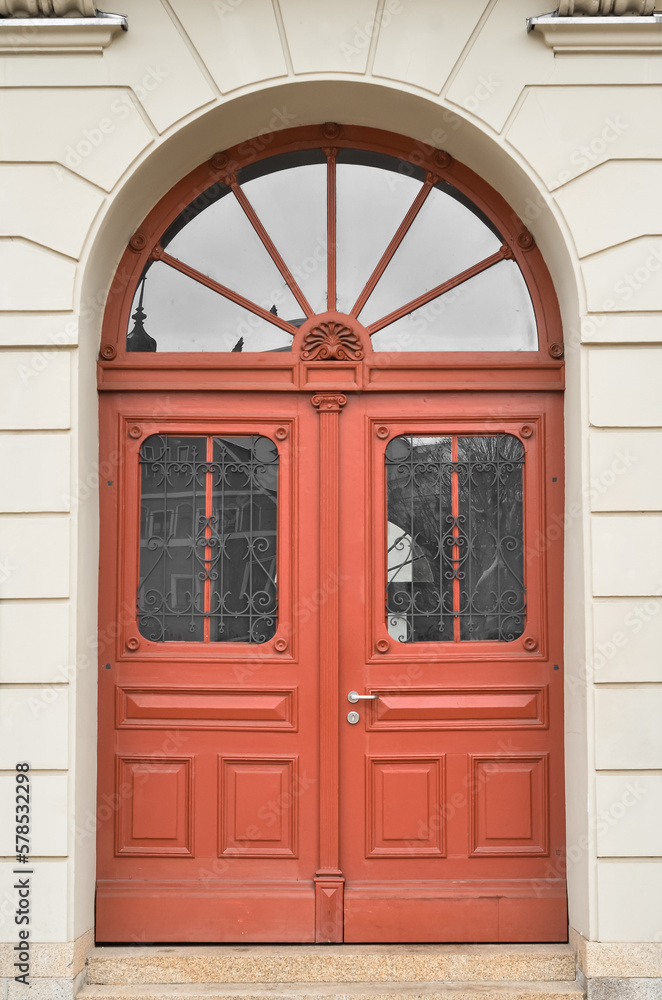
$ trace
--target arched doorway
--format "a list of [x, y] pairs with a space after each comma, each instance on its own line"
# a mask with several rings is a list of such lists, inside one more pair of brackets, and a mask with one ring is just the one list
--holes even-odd
[[117, 453], [121, 472], [102, 495], [101, 636], [119, 634], [100, 651], [99, 794], [116, 802], [115, 824], [100, 829], [97, 910], [98, 940], [211, 941], [557, 941], [566, 935], [565, 882], [552, 874], [564, 844], [562, 725], [562, 544], [549, 529], [562, 514], [562, 351], [557, 307], [549, 275], [531, 236], [496, 192], [446, 153], [379, 131], [327, 124], [285, 132], [217, 154], [181, 182], [151, 213], [129, 243], [111, 290], [99, 362], [102, 454]]

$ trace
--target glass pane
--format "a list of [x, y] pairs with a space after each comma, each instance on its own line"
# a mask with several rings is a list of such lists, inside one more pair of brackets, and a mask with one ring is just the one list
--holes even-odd
[[424, 351], [536, 351], [538, 347], [536, 320], [529, 293], [517, 263], [510, 261], [502, 261], [371, 336], [373, 349], [380, 352]]
[[277, 628], [276, 555], [278, 451], [275, 444], [265, 437], [243, 437], [239, 438], [215, 438], [213, 443], [212, 488], [213, 530], [211, 576], [211, 640], [260, 643], [272, 638]]
[[[147, 269], [143, 298], [144, 317], [139, 321], [143, 330], [157, 345], [150, 350], [170, 352], [183, 352], [290, 351], [293, 338], [284, 330], [272, 324], [161, 261], [156, 261]], [[127, 350], [133, 350], [131, 342], [140, 305], [141, 287], [134, 297], [132, 312], [133, 319], [127, 340]]]
[[486, 640], [511, 641], [523, 633], [525, 622], [525, 594], [523, 578], [523, 448], [520, 440], [510, 435], [460, 437], [402, 436], [391, 441], [386, 450], [388, 542], [386, 616], [388, 633], [399, 642]]
[[461, 639], [510, 641], [523, 634], [525, 622], [525, 603], [523, 549], [523, 471], [524, 453], [521, 441], [511, 434], [479, 437], [458, 437], [459, 548], [462, 555], [460, 582], [460, 616]]
[[287, 320], [301, 317], [301, 309], [292, 293], [235, 197], [231, 193], [208, 207], [177, 233], [167, 246], [168, 253], [267, 310], [274, 308], [279, 316]]
[[[321, 162], [303, 164], [252, 177], [246, 170], [241, 174], [242, 188], [269, 235], [315, 313], [324, 312], [327, 308], [327, 174], [326, 157], [319, 151], [315, 151]], [[298, 311], [283, 318], [304, 318], [300, 308], [297, 304]]]
[[140, 448], [141, 490], [140, 575], [137, 599], [139, 632], [152, 641], [205, 641], [261, 643], [273, 637], [277, 627], [277, 599], [276, 576], [278, 451], [273, 441], [259, 435], [234, 438], [182, 437], [166, 435], [151, 435]]
[[339, 153], [336, 170], [337, 307], [340, 312], [349, 313], [404, 218], [422, 185], [422, 177], [409, 175], [404, 168], [412, 169], [395, 158], [353, 150], [343, 150]]
[[202, 641], [204, 636], [204, 594], [206, 443], [205, 437], [177, 437], [166, 435], [153, 435], [144, 441], [140, 450], [141, 488], [140, 577], [137, 599], [139, 632], [151, 641]]
[[502, 241], [475, 212], [449, 193], [453, 188], [441, 185], [433, 188], [360, 315], [361, 324], [367, 326], [489, 256], [500, 248]]
[[451, 438], [401, 436], [388, 443], [386, 454], [388, 540], [387, 577], [387, 624], [389, 635], [401, 642], [444, 641], [453, 640], [453, 604], [451, 551], [446, 540], [452, 531], [451, 480]]

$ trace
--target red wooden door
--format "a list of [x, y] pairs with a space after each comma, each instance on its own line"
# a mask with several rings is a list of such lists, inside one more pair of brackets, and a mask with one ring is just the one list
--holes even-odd
[[[315, 609], [300, 598], [317, 591], [317, 478], [304, 472], [317, 464], [317, 426], [309, 417], [310, 401], [302, 397], [252, 398], [250, 411], [235, 393], [221, 397], [179, 396], [175, 414], [162, 414], [150, 395], [117, 395], [103, 399], [102, 453], [116, 456], [119, 473], [102, 488], [103, 558], [101, 576], [97, 937], [103, 941], [313, 941], [315, 933], [314, 876], [317, 859], [318, 799], [318, 638]], [[265, 601], [263, 580], [254, 584], [253, 643], [241, 629], [245, 598], [220, 610], [214, 594], [248, 594], [247, 574], [256, 574], [276, 552], [277, 609]], [[158, 562], [145, 587], [138, 588], [141, 563], [166, 535], [171, 554], [195, 528], [201, 545], [186, 558]], [[273, 525], [256, 525], [266, 494], [277, 496], [277, 541], [273, 545]], [[229, 554], [238, 547], [240, 578], [232, 579], [233, 561], [219, 559], [214, 547], [219, 538]], [[199, 614], [187, 614], [189, 591], [199, 581]], [[247, 520], [256, 522], [251, 541], [257, 551], [254, 560], [246, 559]], [[255, 451], [252, 476], [247, 455], [250, 439], [274, 443]], [[252, 507], [238, 494], [249, 478], [257, 494]], [[236, 634], [221, 642], [220, 628], [235, 629]]]
[[111, 289], [99, 362], [102, 468], [113, 470], [101, 484], [101, 529], [97, 938], [101, 941], [562, 941], [566, 934], [563, 846], [561, 553], [563, 364], [558, 311], [548, 274], [533, 238], [496, 193], [446, 153], [376, 131], [326, 125], [296, 129], [218, 154], [173, 189], [130, 240]]
[[[554, 429], [560, 419], [558, 400], [548, 395], [513, 397], [403, 393], [396, 398], [374, 395], [367, 400], [349, 399], [341, 417], [339, 480], [341, 520], [340, 663], [340, 864], [344, 877], [344, 941], [539, 941], [564, 939], [566, 931], [565, 881], [558, 861], [564, 847], [562, 709], [561, 554], [540, 541], [547, 537], [540, 513], [556, 524], [562, 512], [562, 447]], [[521, 532], [524, 547], [518, 555], [516, 536]], [[522, 503], [522, 522], [512, 510]]]
[[[100, 810], [112, 811], [112, 821], [100, 824], [97, 934], [100, 940], [314, 941], [560, 940], [565, 934], [565, 884], [557, 860], [563, 849], [561, 560], [558, 548], [544, 544], [546, 524], [558, 522], [562, 493], [559, 400], [549, 395], [430, 394], [368, 394], [310, 394], [251, 397], [251, 416], [235, 417], [246, 404], [232, 392], [205, 404], [193, 394], [179, 398], [177, 418], [153, 414], [149, 396], [113, 396], [104, 408], [103, 439], [120, 458], [121, 475], [102, 492], [108, 558], [103, 567], [100, 692]], [[243, 441], [251, 434], [275, 442], [278, 454], [278, 627], [265, 643], [150, 642], [151, 617], [142, 633], [128, 595], [136, 592], [140, 558], [141, 455], [155, 435], [177, 441], [179, 470], [187, 468], [186, 442]], [[406, 641], [407, 613], [385, 612], [393, 522], [387, 492], [389, 445], [393, 442], [447, 442], [449, 465], [461, 469], [456, 442], [500, 438], [520, 442], [527, 623], [512, 642], [474, 641], [459, 631], [457, 579], [448, 581], [447, 634], [436, 641]], [[431, 526], [442, 536], [450, 515], [456, 526], [455, 565], [460, 568], [460, 512], [454, 509], [451, 468], [446, 516], [436, 497]], [[412, 554], [413, 527], [404, 537], [405, 565]], [[142, 489], [143, 533], [148, 499]], [[158, 500], [156, 516], [172, 515]], [[352, 690], [371, 699], [347, 700]], [[478, 456], [491, 473], [489, 456]]]

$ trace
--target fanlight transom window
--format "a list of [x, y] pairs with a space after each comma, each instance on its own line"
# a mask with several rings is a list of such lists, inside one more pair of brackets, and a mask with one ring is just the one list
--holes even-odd
[[241, 168], [213, 184], [183, 209], [162, 235], [141, 274], [132, 304], [126, 343], [129, 352], [289, 352], [299, 327], [312, 317], [332, 310], [352, 317], [367, 331], [375, 352], [466, 351], [538, 351], [536, 319], [528, 288], [510, 245], [493, 222], [456, 187], [395, 156], [352, 148], [320, 148], [279, 154]]

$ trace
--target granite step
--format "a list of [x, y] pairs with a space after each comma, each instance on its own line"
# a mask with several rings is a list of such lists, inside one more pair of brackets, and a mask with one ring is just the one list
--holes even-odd
[[190, 984], [272, 984], [276, 983], [337, 984], [421, 983], [516, 982], [572, 982], [575, 978], [575, 957], [570, 945], [507, 945], [451, 945], [422, 944], [416, 945], [235, 945], [181, 946], [156, 945], [144, 947], [100, 946], [91, 951], [87, 965], [87, 983], [91, 985]]
[[114, 986], [87, 985], [78, 995], [77, 1000], [567, 1000], [572, 997], [578, 1000], [585, 995], [577, 982], [510, 982], [498, 981], [433, 983], [429, 982], [398, 982], [371, 983], [267, 983], [259, 985], [234, 983], [152, 984]]

